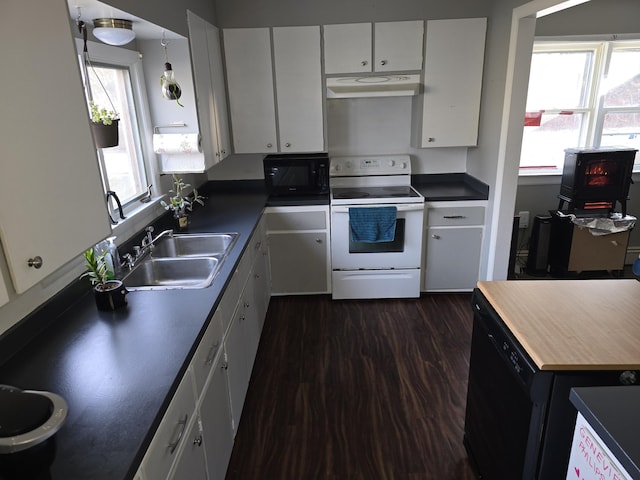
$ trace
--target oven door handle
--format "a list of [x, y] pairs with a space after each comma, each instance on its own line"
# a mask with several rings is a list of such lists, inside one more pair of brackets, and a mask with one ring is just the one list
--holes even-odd
[[[331, 211], [337, 213], [348, 213], [349, 209], [354, 207], [361, 208], [373, 208], [383, 206], [390, 206], [387, 204], [370, 204], [368, 205], [359, 205], [345, 206], [341, 205], [337, 206], [335, 205], [331, 206]], [[417, 211], [424, 211], [424, 203], [419, 203], [417, 204], [397, 204], [391, 205], [396, 207], [398, 212]]]

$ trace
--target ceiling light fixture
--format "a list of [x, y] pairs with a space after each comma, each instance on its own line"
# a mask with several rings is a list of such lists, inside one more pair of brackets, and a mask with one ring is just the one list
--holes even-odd
[[135, 33], [132, 29], [132, 24], [131, 20], [106, 18], [93, 19], [94, 26], [93, 35], [104, 43], [111, 45], [118, 46], [124, 45], [132, 41], [135, 37]]

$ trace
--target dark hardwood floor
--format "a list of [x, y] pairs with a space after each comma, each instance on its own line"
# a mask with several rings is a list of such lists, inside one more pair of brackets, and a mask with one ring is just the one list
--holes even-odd
[[345, 480], [412, 479], [470, 480], [474, 478], [467, 461], [462, 441], [472, 317], [470, 294], [449, 295], [437, 294], [414, 300], [351, 300], [333, 301], [327, 296], [275, 297], [271, 300], [226, 480], [279, 479], [303, 480], [318, 479]]

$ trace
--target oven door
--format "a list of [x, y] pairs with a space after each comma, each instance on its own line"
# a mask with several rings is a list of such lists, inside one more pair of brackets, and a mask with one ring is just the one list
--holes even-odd
[[[331, 244], [332, 266], [333, 270], [384, 269], [411, 269], [420, 268], [421, 258], [424, 203], [413, 203], [411, 204], [372, 204], [370, 208], [383, 206], [395, 206], [397, 210], [395, 239], [391, 242], [369, 243], [352, 241], [349, 220], [349, 205], [331, 205]], [[369, 208], [365, 205], [353, 205], [362, 208]]]

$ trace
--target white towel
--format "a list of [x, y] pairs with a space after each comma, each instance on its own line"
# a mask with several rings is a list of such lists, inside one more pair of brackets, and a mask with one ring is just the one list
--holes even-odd
[[154, 152], [160, 154], [180, 154], [201, 153], [202, 151], [200, 137], [199, 133], [190, 133], [186, 134], [153, 134], [153, 144]]

